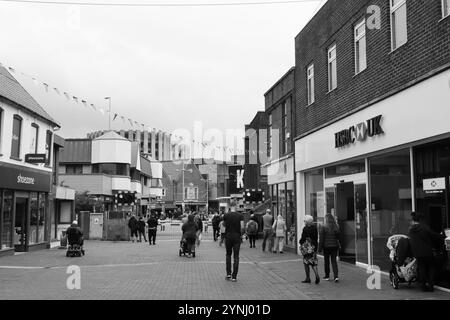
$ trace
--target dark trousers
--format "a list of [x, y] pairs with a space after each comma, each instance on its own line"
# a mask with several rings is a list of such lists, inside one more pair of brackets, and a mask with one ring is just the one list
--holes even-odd
[[248, 235], [250, 244], [250, 248], [255, 247], [255, 243], [256, 241], [257, 235]]
[[265, 251], [266, 247], [266, 243], [268, 239], [269, 241], [269, 251], [272, 251], [273, 249], [274, 240], [272, 236], [272, 230], [270, 229], [264, 229], [263, 232], [263, 237], [262, 250]]
[[148, 232], [149, 244], [151, 244], [151, 243], [155, 244], [156, 239], [156, 235], [157, 231], [155, 227], [155, 229], [150, 229], [149, 227]]
[[[227, 275], [231, 275], [233, 277], [231, 278], [236, 278], [238, 273], [239, 263], [239, 254], [241, 243], [241, 236], [238, 234], [226, 234], [225, 238], [226, 254], [226, 269]], [[231, 269], [231, 256], [233, 253], [233, 272]]]
[[139, 242], [143, 241], [142, 240], [142, 235], [144, 238], [145, 242], [147, 241], [146, 237], [145, 230], [138, 230], [139, 234]]
[[334, 278], [338, 278], [338, 268], [337, 261], [338, 247], [332, 247], [328, 248], [324, 248], [323, 250], [324, 254], [324, 262], [325, 276], [328, 278], [330, 274], [330, 257], [331, 259], [331, 263], [333, 271], [334, 277]]
[[218, 237], [219, 239], [220, 233], [219, 228], [213, 228], [213, 235], [214, 241], [217, 241]]
[[424, 257], [420, 258], [417, 258], [418, 266], [418, 279], [424, 289], [426, 287], [426, 283], [432, 288], [434, 285], [434, 280], [435, 272], [434, 261], [433, 257]]

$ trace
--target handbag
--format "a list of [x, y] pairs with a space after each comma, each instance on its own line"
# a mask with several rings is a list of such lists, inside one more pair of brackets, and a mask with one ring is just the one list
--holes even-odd
[[401, 266], [400, 269], [402, 274], [404, 278], [407, 282], [412, 281], [417, 275], [417, 260], [414, 258], [412, 261], [405, 266]]

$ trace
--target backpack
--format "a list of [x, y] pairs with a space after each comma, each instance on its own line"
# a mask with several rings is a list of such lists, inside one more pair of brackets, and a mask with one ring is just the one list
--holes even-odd
[[256, 234], [257, 232], [257, 223], [254, 221], [250, 221], [247, 226], [248, 234]]

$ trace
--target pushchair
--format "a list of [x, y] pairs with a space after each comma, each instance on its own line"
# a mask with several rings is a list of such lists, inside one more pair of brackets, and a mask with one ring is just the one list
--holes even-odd
[[194, 239], [192, 244], [191, 245], [191, 250], [189, 250], [188, 245], [188, 240], [183, 236], [180, 242], [179, 254], [180, 258], [183, 254], [184, 256], [188, 255], [192, 255], [195, 259], [195, 239]]
[[390, 251], [390, 259], [392, 263], [391, 269], [389, 273], [390, 283], [394, 289], [398, 289], [400, 283], [408, 283], [408, 285], [416, 281], [417, 277], [417, 260], [413, 257], [410, 249], [409, 238], [404, 235], [395, 235], [388, 238], [387, 246]]

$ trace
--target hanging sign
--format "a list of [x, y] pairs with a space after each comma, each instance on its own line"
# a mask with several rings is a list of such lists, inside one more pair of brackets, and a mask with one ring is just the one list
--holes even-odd
[[25, 157], [25, 162], [30, 163], [38, 164], [39, 163], [45, 163], [46, 161], [46, 155], [44, 154], [26, 154]]
[[426, 191], [430, 192], [431, 191], [438, 191], [445, 190], [446, 188], [446, 183], [445, 178], [434, 178], [430, 179], [424, 179], [423, 182], [423, 190]]

